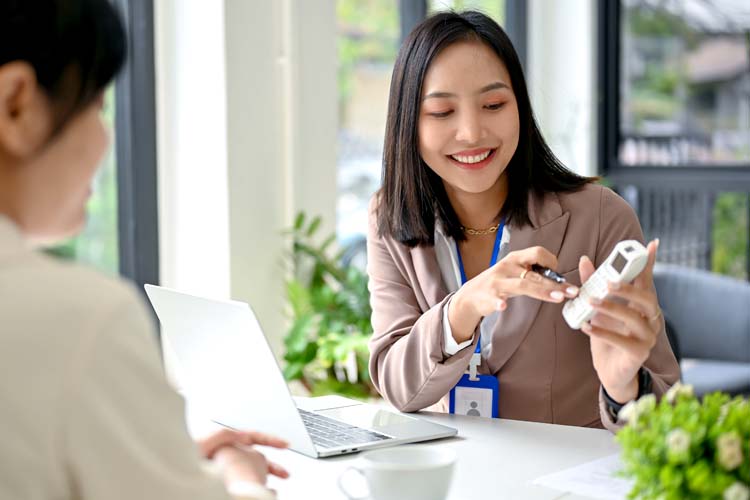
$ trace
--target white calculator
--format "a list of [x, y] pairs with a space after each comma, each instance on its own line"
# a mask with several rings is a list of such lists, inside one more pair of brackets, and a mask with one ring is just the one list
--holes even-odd
[[593, 317], [595, 310], [589, 302], [590, 297], [603, 301], [608, 295], [608, 283], [612, 282], [621, 283], [628, 283], [635, 279], [645, 267], [648, 261], [648, 251], [641, 243], [635, 240], [625, 240], [618, 243], [607, 258], [582, 286], [577, 297], [567, 302], [563, 308], [563, 315], [570, 328], [578, 329]]

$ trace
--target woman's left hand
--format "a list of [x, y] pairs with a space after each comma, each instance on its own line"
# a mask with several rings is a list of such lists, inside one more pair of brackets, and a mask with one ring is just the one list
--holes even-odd
[[[647, 246], [649, 257], [646, 267], [631, 284], [610, 285], [609, 290], [610, 297], [618, 297], [625, 300], [619, 302], [607, 299], [597, 304], [592, 302], [596, 312], [591, 321], [583, 325], [582, 331], [590, 337], [593, 365], [606, 392], [617, 402], [625, 403], [636, 398], [638, 391], [638, 371], [648, 358], [662, 328], [661, 312], [653, 285], [653, 269], [659, 240], [653, 240]], [[579, 263], [579, 270], [582, 282], [585, 283], [594, 271], [594, 266], [589, 258], [584, 256]]]

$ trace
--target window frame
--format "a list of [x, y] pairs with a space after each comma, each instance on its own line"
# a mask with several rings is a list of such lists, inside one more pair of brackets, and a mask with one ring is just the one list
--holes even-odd
[[145, 283], [159, 284], [158, 204], [156, 130], [154, 27], [154, 11], [153, 0], [114, 0], [125, 25], [128, 46], [126, 63], [115, 83], [115, 134], [117, 169], [119, 270], [121, 275], [135, 283], [142, 294]]

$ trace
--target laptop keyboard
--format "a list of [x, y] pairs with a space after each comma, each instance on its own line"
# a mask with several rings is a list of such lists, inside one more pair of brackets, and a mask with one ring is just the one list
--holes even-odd
[[315, 445], [326, 448], [331, 448], [350, 445], [359, 445], [367, 443], [391, 439], [390, 437], [379, 433], [344, 423], [322, 415], [300, 409], [298, 409], [305, 425]]

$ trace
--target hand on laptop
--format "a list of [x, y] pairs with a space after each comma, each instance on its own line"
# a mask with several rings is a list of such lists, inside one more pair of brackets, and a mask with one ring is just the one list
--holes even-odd
[[258, 445], [284, 449], [288, 447], [288, 443], [284, 440], [280, 438], [259, 432], [251, 431], [237, 431], [229, 429], [222, 429], [198, 441], [201, 451], [205, 458], [211, 459], [214, 455], [221, 447], [234, 445], [245, 446]]
[[224, 429], [201, 440], [198, 443], [203, 455], [209, 459], [217, 458], [223, 465], [224, 474], [226, 482], [239, 481], [255, 482], [264, 485], [269, 474], [282, 478], [286, 478], [290, 475], [283, 467], [267, 460], [264, 455], [250, 446], [254, 445], [267, 446], [283, 449], [288, 447], [288, 443], [280, 438], [253, 431], [243, 432]]
[[226, 446], [217, 451], [216, 458], [222, 465], [225, 483], [229, 485], [236, 483], [250, 482], [265, 485], [269, 474], [284, 478], [289, 476], [288, 472], [279, 465], [267, 460], [264, 455], [255, 449], [251, 448], [247, 448], [241, 449], [234, 446]]

